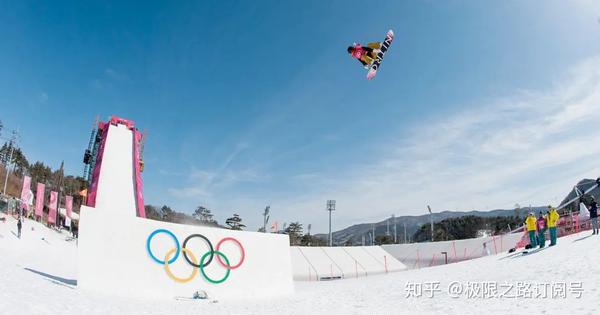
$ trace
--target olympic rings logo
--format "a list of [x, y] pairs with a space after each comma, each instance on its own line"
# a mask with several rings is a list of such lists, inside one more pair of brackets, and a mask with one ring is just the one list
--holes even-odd
[[[239, 268], [243, 264], [245, 257], [245, 251], [243, 246], [237, 239], [230, 237], [226, 237], [220, 240], [217, 245], [215, 250], [212, 244], [208, 238], [201, 234], [194, 234], [187, 236], [181, 247], [178, 238], [170, 231], [165, 229], [157, 229], [148, 236], [146, 245], [147, 251], [153, 261], [164, 266], [165, 271], [170, 278], [179, 283], [186, 283], [195, 278], [199, 270], [205, 279], [210, 283], [217, 284], [224, 282], [229, 277], [231, 270]], [[163, 260], [156, 257], [151, 250], [151, 242], [154, 236], [161, 233], [166, 234], [171, 237], [176, 246], [168, 250]], [[228, 240], [237, 244], [241, 251], [241, 256], [240, 260], [236, 265], [232, 265], [227, 257], [220, 250], [222, 244]], [[181, 253], [187, 263], [192, 266], [192, 272], [188, 277], [182, 278], [174, 275], [171, 271], [169, 265], [175, 262], [178, 258]], [[199, 238], [206, 242], [210, 250], [202, 255], [199, 262], [191, 250], [186, 247], [189, 241], [194, 238]], [[215, 256], [219, 264], [227, 270], [224, 277], [220, 279], [212, 279], [205, 273], [205, 268], [213, 262]]]

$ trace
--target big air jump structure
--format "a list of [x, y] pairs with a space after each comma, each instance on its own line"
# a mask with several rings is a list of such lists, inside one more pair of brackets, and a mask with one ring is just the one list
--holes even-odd
[[159, 298], [173, 298], [179, 296], [192, 296], [194, 292], [202, 290], [211, 298], [220, 300], [281, 297], [294, 294], [289, 240], [288, 235], [237, 231], [218, 228], [192, 226], [145, 219], [141, 174], [140, 147], [141, 134], [135, 127], [132, 121], [112, 116], [109, 121], [99, 123], [91, 152], [90, 183], [86, 205], [81, 207], [79, 233], [78, 264], [78, 288], [111, 295]]

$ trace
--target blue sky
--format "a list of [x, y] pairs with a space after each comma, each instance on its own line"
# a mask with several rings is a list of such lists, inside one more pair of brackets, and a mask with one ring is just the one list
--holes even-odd
[[[264, 206], [271, 203], [273, 221], [312, 223], [314, 232], [326, 230], [325, 200], [337, 199], [338, 210], [334, 215], [334, 228], [394, 215], [421, 214], [429, 203], [436, 210], [459, 210], [509, 208], [516, 204], [556, 204], [579, 178], [599, 176], [597, 138], [597, 128], [585, 129], [600, 120], [600, 6], [592, 1], [375, 1], [367, 11], [364, 2], [342, 1], [185, 1], [69, 3], [0, 2], [0, 117], [7, 129], [20, 128], [21, 143], [30, 161], [43, 160], [56, 168], [64, 159], [68, 173], [81, 174], [81, 160], [95, 115], [105, 119], [112, 114], [135, 120], [139, 128], [147, 130], [145, 185], [146, 203], [167, 204], [180, 211], [192, 211], [198, 204], [210, 207], [221, 222], [232, 213], [240, 213], [251, 229], [258, 228]], [[397, 35], [375, 80], [367, 81], [359, 62], [348, 57], [344, 49], [353, 42], [380, 41], [391, 27]]]

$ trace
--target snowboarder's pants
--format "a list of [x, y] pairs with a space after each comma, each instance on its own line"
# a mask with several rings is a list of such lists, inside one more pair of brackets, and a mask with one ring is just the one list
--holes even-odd
[[596, 217], [590, 219], [591, 221], [592, 228], [594, 231], [598, 230], [598, 218]]
[[539, 244], [540, 248], [543, 248], [545, 245], [545, 229], [541, 230], [538, 233]]
[[551, 244], [550, 244], [551, 246], [556, 245], [557, 239], [557, 228], [555, 227], [550, 227], [549, 230]]
[[530, 245], [531, 247], [535, 247], [537, 246], [536, 239], [536, 231], [532, 230], [534, 231], [528, 231], [529, 236], [530, 240]]

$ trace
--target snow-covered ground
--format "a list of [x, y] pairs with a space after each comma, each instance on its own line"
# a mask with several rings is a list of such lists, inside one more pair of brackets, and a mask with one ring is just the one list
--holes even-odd
[[[559, 239], [558, 245], [529, 255], [518, 254], [511, 256], [505, 253], [449, 265], [369, 277], [328, 282], [296, 282], [296, 295], [286, 299], [238, 301], [190, 301], [135, 299], [96, 295], [77, 289], [77, 248], [74, 241], [66, 241], [68, 233], [59, 233], [29, 220], [25, 221], [21, 240], [16, 237], [16, 222], [11, 218], [0, 224], [0, 314], [196, 314], [200, 313], [217, 314], [426, 314], [434, 313], [459, 314], [499, 313], [504, 314], [599, 314], [598, 290], [600, 281], [599, 252], [600, 236], [586, 237], [592, 232], [584, 232]], [[128, 285], [124, 282], [113, 284], [117, 286]], [[257, 282], [257, 291], [263, 285]]]

